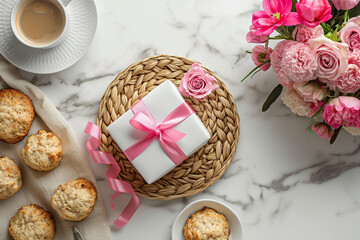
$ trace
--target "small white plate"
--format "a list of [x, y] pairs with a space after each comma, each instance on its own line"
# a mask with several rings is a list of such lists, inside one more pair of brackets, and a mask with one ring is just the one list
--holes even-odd
[[11, 10], [16, 0], [0, 0], [0, 53], [11, 63], [22, 70], [33, 73], [42, 74], [48, 74], [61, 71], [75, 64], [87, 51], [91, 43], [95, 33], [97, 24], [97, 12], [94, 0], [73, 0], [67, 7], [69, 15], [69, 28], [63, 41], [56, 47], [48, 49], [37, 49], [26, 46], [19, 41], [12, 32], [11, 23]]
[[243, 232], [242, 224], [240, 219], [236, 213], [232, 209], [226, 205], [218, 201], [209, 199], [205, 199], [199, 200], [193, 202], [184, 208], [182, 212], [176, 218], [172, 228], [172, 240], [184, 240], [183, 228], [189, 216], [199, 210], [205, 207], [213, 208], [220, 213], [224, 214], [230, 226], [231, 234], [228, 240], [242, 240]]

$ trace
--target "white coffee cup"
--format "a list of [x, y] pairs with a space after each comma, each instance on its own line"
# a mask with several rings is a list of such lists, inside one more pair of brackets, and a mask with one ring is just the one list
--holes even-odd
[[[12, 9], [11, 16], [11, 26], [14, 34], [19, 41], [25, 45], [29, 47], [40, 49], [46, 49], [54, 47], [61, 43], [63, 40], [65, 38], [69, 23], [69, 19], [68, 12], [66, 7], [72, 0], [40, 0], [42, 1], [36, 0], [17, 0], [14, 5]], [[32, 2], [48, 2], [54, 5], [60, 12], [62, 17], [62, 21], [63, 27], [61, 31], [59, 29], [59, 35], [55, 38], [43, 43], [38, 43], [27, 38], [23, 32], [22, 34], [20, 23], [20, 18], [22, 14], [21, 12], [23, 7]]]

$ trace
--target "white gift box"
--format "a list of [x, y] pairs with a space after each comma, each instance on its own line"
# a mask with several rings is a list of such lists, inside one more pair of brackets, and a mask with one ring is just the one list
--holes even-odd
[[[176, 165], [164, 151], [158, 139], [157, 138], [152, 142], [131, 162], [145, 180], [146, 182], [150, 184], [156, 181], [173, 169]], [[176, 87], [170, 80], [167, 80], [145, 96], [142, 100], [153, 116], [157, 124], [162, 123], [165, 118], [174, 110], [185, 101]], [[186, 156], [189, 156], [205, 145], [210, 138], [209, 133], [198, 116], [194, 113], [184, 120], [172, 128], [187, 135], [177, 142], [180, 149], [184, 152]], [[135, 113], [130, 109], [110, 125], [107, 128], [108, 132], [122, 150], [123, 152], [132, 145], [142, 139], [149, 134], [133, 127], [129, 122], [133, 117]]]

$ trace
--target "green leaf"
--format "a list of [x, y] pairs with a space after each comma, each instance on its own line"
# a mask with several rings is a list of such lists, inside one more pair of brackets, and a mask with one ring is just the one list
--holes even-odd
[[268, 97], [263, 105], [262, 110], [262, 112], [264, 112], [268, 110], [269, 108], [276, 100], [280, 95], [283, 89], [283, 86], [280, 84], [274, 88]]
[[334, 133], [330, 140], [330, 144], [333, 144], [337, 138], [342, 128], [342, 126], [338, 127], [340, 128], [335, 129]]

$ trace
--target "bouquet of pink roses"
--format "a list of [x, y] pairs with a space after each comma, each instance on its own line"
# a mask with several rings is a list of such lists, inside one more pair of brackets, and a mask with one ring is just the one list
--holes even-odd
[[[285, 105], [298, 115], [308, 117], [313, 119], [310, 129], [314, 131], [321, 137], [329, 140], [333, 143], [342, 128], [355, 135], [360, 135], [360, 17], [358, 13], [360, 7], [359, 0], [263, 0], [263, 11], [257, 11], [253, 13], [251, 26], [246, 38], [249, 43], [261, 43], [265, 45], [256, 45], [252, 51], [252, 59], [256, 66], [244, 79], [260, 71], [265, 71], [272, 67], [279, 80], [280, 84], [274, 88], [265, 102], [262, 110], [266, 111], [275, 100], [280, 96]], [[268, 45], [270, 40], [281, 40], [273, 50]]]

